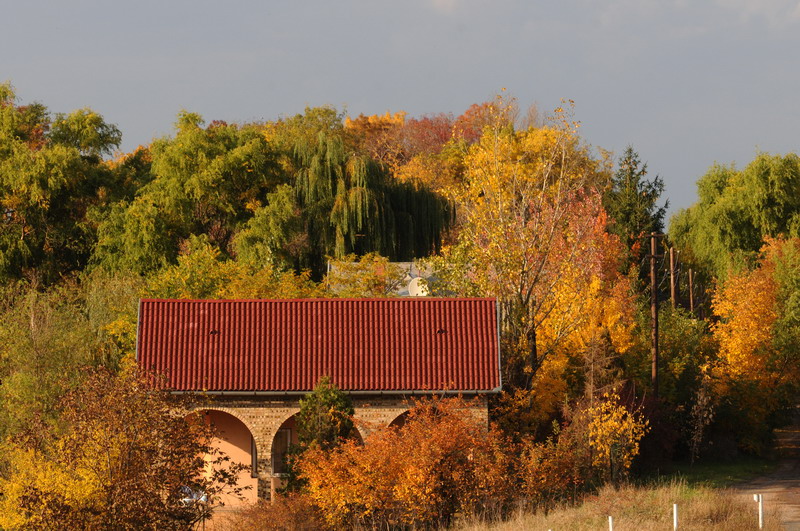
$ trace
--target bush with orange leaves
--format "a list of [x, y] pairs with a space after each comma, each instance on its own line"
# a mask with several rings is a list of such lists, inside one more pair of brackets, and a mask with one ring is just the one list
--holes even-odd
[[555, 434], [543, 442], [524, 441], [520, 447], [518, 469], [520, 484], [519, 494], [521, 503], [530, 507], [551, 507], [561, 502], [573, 500], [578, 494], [595, 486], [594, 480], [596, 475], [588, 442], [588, 420], [582, 410], [575, 419], [563, 428], [558, 427]]
[[509, 509], [518, 493], [515, 452], [509, 450], [509, 444], [495, 429], [487, 429], [486, 423], [471, 413], [468, 403], [461, 399], [434, 399], [415, 402], [403, 427], [375, 431], [363, 446], [351, 441], [329, 451], [313, 448], [304, 453], [299, 462], [300, 473], [307, 481], [307, 493], [332, 528], [356, 526], [379, 528], [412, 526], [418, 527], [447, 525], [456, 513], [479, 516], [498, 515]]

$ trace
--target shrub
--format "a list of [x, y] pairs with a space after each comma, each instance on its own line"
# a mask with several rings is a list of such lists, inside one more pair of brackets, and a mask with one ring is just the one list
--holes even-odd
[[294, 493], [283, 496], [278, 496], [272, 501], [263, 501], [246, 507], [229, 516], [219, 523], [226, 529], [235, 529], [239, 531], [313, 531], [325, 528], [325, 523], [317, 509], [306, 495]]
[[322, 376], [312, 392], [300, 400], [300, 409], [297, 419], [297, 427], [300, 444], [305, 447], [315, 444], [327, 449], [337, 445], [341, 440], [349, 438], [353, 430], [353, 420], [354, 410], [351, 399], [335, 385], [328, 376]]
[[378, 431], [368, 438], [366, 446], [349, 441], [334, 449], [310, 448], [299, 460], [300, 471], [307, 484], [307, 492], [330, 526], [337, 528], [358, 525], [374, 527], [447, 525], [455, 513], [472, 514], [501, 513], [509, 507], [516, 491], [513, 452], [507, 452], [507, 443], [496, 430], [487, 430], [486, 425], [471, 414], [463, 399], [431, 399], [417, 402], [409, 413], [406, 423], [401, 427]]
[[593, 486], [593, 476], [592, 459], [587, 442], [587, 424], [579, 420], [567, 425], [563, 430], [559, 428], [553, 436], [543, 443], [537, 443], [530, 441], [523, 443], [519, 461], [519, 475], [522, 487], [519, 494], [524, 499], [525, 505], [536, 507], [550, 507], [559, 502], [572, 499], [580, 492]]

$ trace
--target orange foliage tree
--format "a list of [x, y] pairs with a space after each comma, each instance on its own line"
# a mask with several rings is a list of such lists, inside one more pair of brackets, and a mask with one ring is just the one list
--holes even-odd
[[403, 427], [386, 429], [374, 432], [363, 446], [351, 441], [329, 451], [313, 448], [302, 455], [299, 464], [301, 475], [307, 482], [307, 492], [332, 528], [363, 525], [379, 528], [394, 526], [421, 526], [446, 524], [456, 512], [468, 515], [506, 508], [515, 495], [512, 453], [506, 451], [507, 443], [496, 430], [488, 430], [485, 422], [473, 416], [469, 411], [467, 403], [460, 399], [432, 399], [415, 403]]
[[375, 528], [446, 526], [455, 515], [498, 518], [518, 506], [546, 507], [572, 498], [609, 476], [609, 463], [613, 462], [615, 471], [625, 473], [638, 450], [638, 442], [646, 427], [639, 417], [613, 399], [598, 401], [595, 409], [585, 405], [577, 409], [568, 423], [545, 442], [536, 442], [528, 438], [516, 444], [473, 414], [462, 398], [433, 398], [415, 402], [404, 425], [374, 431], [362, 445], [352, 440], [330, 450], [315, 446], [303, 454], [296, 463], [306, 487], [298, 496], [318, 510], [331, 529], [361, 526]]
[[388, 112], [383, 115], [359, 115], [356, 119], [345, 118], [345, 127], [348, 137], [355, 147], [383, 165], [396, 180], [427, 188], [438, 193], [443, 193], [454, 184], [461, 171], [460, 163], [463, 158], [463, 137], [455, 126], [452, 116], [444, 113], [423, 116], [418, 118], [406, 118], [404, 111], [393, 114]]
[[730, 276], [718, 289], [713, 300], [714, 313], [721, 319], [712, 327], [714, 338], [719, 342], [719, 359], [709, 368], [724, 422], [727, 409], [730, 431], [737, 434], [739, 445], [748, 451], [761, 452], [769, 442], [771, 431], [779, 421], [778, 414], [793, 401], [800, 378], [800, 296], [800, 239], [767, 239], [761, 251], [761, 258], [754, 269]]

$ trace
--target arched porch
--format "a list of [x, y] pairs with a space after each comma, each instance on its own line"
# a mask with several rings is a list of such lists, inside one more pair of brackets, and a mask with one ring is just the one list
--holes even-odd
[[[228, 457], [230, 464], [241, 465], [245, 468], [238, 473], [237, 486], [242, 489], [238, 496], [231, 494], [223, 494], [219, 501], [227, 507], [233, 507], [248, 503], [255, 503], [258, 498], [258, 454], [255, 440], [251, 431], [243, 421], [231, 413], [215, 409], [204, 409], [203, 414], [206, 422], [215, 428], [216, 434], [211, 444], [220, 454]], [[207, 456], [207, 459], [213, 459], [218, 456]]]

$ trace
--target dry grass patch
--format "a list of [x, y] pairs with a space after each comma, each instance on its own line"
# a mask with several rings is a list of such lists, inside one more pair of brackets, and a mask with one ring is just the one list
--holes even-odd
[[[468, 523], [460, 527], [461, 531], [570, 530], [597, 530], [608, 529], [608, 515], [614, 516], [614, 531], [650, 529], [672, 529], [672, 505], [677, 502], [679, 509], [679, 530], [722, 530], [729, 531], [757, 529], [757, 505], [752, 499], [729, 490], [715, 489], [703, 486], [688, 486], [685, 482], [678, 481], [658, 486], [642, 486], [604, 487], [597, 495], [587, 496], [580, 505], [562, 507], [549, 511], [521, 511], [510, 520], [502, 523]], [[766, 505], [765, 510], [765, 529], [783, 529], [777, 510]]]
[[327, 528], [318, 511], [310, 502], [307, 497], [300, 495], [277, 496], [274, 502], [262, 501], [252, 505], [228, 511], [222, 511], [214, 516], [212, 527], [207, 527], [208, 531], [314, 531]]

